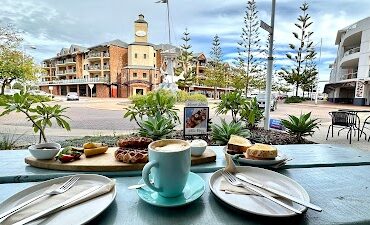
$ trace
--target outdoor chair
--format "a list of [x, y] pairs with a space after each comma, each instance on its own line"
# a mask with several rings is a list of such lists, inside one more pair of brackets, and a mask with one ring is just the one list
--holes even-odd
[[349, 138], [350, 145], [352, 142], [352, 132], [355, 131], [353, 136], [356, 136], [356, 129], [358, 133], [358, 141], [360, 137], [360, 127], [359, 129], [360, 124], [360, 120], [356, 113], [349, 112], [345, 111], [335, 111], [331, 112], [328, 112], [332, 119], [332, 122], [328, 129], [326, 139], [327, 141], [331, 127], [332, 138], [333, 137], [334, 131], [334, 127], [338, 127], [341, 128], [338, 132], [338, 137], [341, 130], [348, 129], [347, 135], [347, 139]]
[[[363, 125], [361, 131], [361, 137], [363, 133], [365, 134], [365, 140], [366, 138], [366, 133], [365, 133], [363, 132], [365, 128], [369, 130], [370, 130], [370, 127], [366, 127], [366, 125], [370, 125], [370, 116], [368, 116], [363, 123]], [[368, 142], [370, 142], [370, 135], [369, 133]]]

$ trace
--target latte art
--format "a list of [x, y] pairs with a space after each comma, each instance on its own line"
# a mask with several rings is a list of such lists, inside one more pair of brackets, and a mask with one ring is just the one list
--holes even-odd
[[156, 151], [167, 152], [173, 152], [182, 151], [190, 147], [188, 145], [184, 143], [168, 143], [161, 146], [156, 146], [152, 149]]

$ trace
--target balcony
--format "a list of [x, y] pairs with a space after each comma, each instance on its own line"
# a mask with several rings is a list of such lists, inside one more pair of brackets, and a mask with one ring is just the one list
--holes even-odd
[[65, 61], [65, 65], [67, 65], [76, 64], [76, 63], [75, 59], [71, 58], [70, 59], [66, 59]]
[[58, 60], [56, 63], [56, 65], [60, 65], [58, 66], [65, 65], [76, 64], [76, 62], [74, 58], [67, 58], [69, 59], [62, 60]]
[[357, 77], [357, 73], [359, 72], [355, 71], [357, 72], [354, 72], [342, 74], [342, 80], [352, 79], [356, 79]]
[[110, 70], [110, 66], [108, 65], [103, 65], [103, 70]]
[[66, 70], [59, 70], [57, 71], [56, 72], [57, 77], [58, 76], [65, 75], [66, 74]]
[[42, 66], [42, 68], [47, 69], [51, 68], [55, 68], [56, 65], [54, 64], [56, 63], [50, 64], [43, 63]]
[[89, 71], [100, 71], [101, 70], [101, 66], [99, 65], [89, 65], [88, 68]]
[[66, 71], [65, 69], [65, 74], [76, 74], [76, 69], [67, 69]]
[[74, 79], [58, 80], [46, 81], [42, 81], [38, 84], [41, 85], [58, 85], [75, 84], [82, 84], [99, 83], [109, 83], [109, 78], [99, 77], [95, 77], [97, 78], [92, 78]]
[[90, 52], [92, 53], [88, 53], [87, 58], [90, 59], [100, 59], [102, 57], [102, 53], [100, 52]]
[[346, 56], [356, 53], [360, 52], [360, 47], [356, 47], [351, 49], [350, 49], [345, 52], [344, 55], [345, 56]]
[[109, 58], [110, 56], [110, 54], [108, 53], [103, 53], [103, 57], [105, 58]]

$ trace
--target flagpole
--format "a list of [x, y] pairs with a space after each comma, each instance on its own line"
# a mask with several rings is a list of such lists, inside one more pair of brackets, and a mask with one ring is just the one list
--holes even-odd
[[169, 4], [169, 0], [166, 1], [167, 7], [167, 12], [168, 28], [168, 34], [169, 42], [170, 46], [172, 44], [171, 41], [171, 33], [170, 28], [171, 30], [170, 25], [170, 15]]

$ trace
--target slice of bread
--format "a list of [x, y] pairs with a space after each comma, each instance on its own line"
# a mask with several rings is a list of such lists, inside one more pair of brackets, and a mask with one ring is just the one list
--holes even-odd
[[275, 159], [277, 156], [277, 150], [274, 146], [263, 144], [256, 143], [256, 144], [250, 147], [246, 153], [244, 153], [244, 154], [246, 158], [265, 159]]
[[231, 136], [228, 142], [227, 146], [228, 150], [230, 150], [234, 152], [242, 153], [248, 150], [248, 148], [252, 146], [251, 142], [247, 139], [243, 137], [235, 135], [231, 135]]

